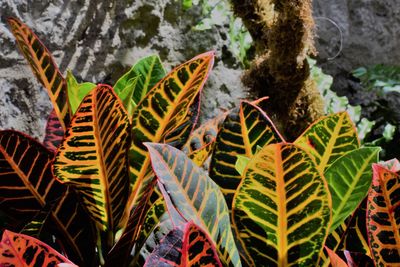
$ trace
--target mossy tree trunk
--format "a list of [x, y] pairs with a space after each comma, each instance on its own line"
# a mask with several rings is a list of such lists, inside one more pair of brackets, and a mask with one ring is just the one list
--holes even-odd
[[314, 53], [313, 36], [314, 22], [312, 16], [311, 0], [232, 0], [234, 14], [242, 19], [253, 39], [257, 55], [250, 68], [245, 73], [242, 79], [244, 84], [253, 90], [258, 96], [269, 96], [270, 100], [266, 102], [265, 109], [288, 140], [293, 140], [312, 122], [323, 115], [323, 101], [315, 84], [310, 77], [309, 65], [306, 59], [307, 54]]

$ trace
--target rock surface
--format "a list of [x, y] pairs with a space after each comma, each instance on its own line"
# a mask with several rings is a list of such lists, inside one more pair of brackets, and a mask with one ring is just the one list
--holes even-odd
[[237, 62], [227, 50], [229, 43], [227, 29], [223, 27], [217, 27], [204, 31], [193, 31], [192, 27], [201, 19], [201, 9], [195, 7], [184, 12], [179, 1], [154, 0], [132, 1], [125, 0], [101, 1], [90, 0], [82, 1], [35, 0], [31, 1], [0, 1], [0, 129], [14, 128], [40, 139], [43, 135], [45, 125], [51, 104], [44, 89], [35, 79], [22, 55], [16, 48], [13, 37], [6, 23], [6, 18], [10, 16], [17, 17], [31, 27], [52, 53], [63, 74], [70, 68], [78, 80], [112, 84], [140, 58], [152, 54], [159, 54], [167, 70], [203, 52], [210, 50], [216, 50], [216, 63], [203, 92], [202, 120], [212, 117], [223, 109], [231, 108], [248, 95], [240, 82], [241, 71]]
[[[241, 70], [238, 63], [228, 51], [229, 42], [227, 28], [217, 27], [204, 31], [193, 31], [192, 27], [201, 19], [201, 7], [194, 7], [186, 12], [182, 9], [180, 0], [120, 0], [104, 1], [86, 0], [82, 1], [40, 0], [25, 1], [21, 0], [8, 1], [0, 0], [0, 129], [13, 128], [42, 139], [46, 120], [50, 110], [50, 103], [41, 85], [37, 83], [25, 60], [16, 48], [13, 38], [5, 22], [6, 17], [13, 16], [18, 17], [32, 28], [50, 50], [63, 73], [69, 68], [80, 81], [102, 82], [111, 84], [140, 57], [156, 53], [160, 55], [168, 70], [202, 52], [213, 49], [218, 53], [214, 69], [204, 90], [202, 113], [203, 120], [213, 116], [222, 109], [227, 109], [238, 103], [239, 99], [249, 97], [248, 93], [240, 83]], [[400, 0], [375, 1], [371, 0], [342, 0], [334, 1], [314, 0], [314, 15], [316, 19], [318, 37], [316, 46], [319, 52], [319, 61], [325, 72], [340, 78], [345, 73], [360, 66], [382, 63], [387, 64], [400, 64]], [[342, 80], [336, 90], [346, 90]], [[342, 34], [342, 44], [340, 45], [340, 30]]]

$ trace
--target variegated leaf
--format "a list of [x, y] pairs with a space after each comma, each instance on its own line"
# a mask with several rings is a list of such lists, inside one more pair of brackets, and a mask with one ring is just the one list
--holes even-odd
[[232, 218], [237, 235], [243, 249], [242, 257], [249, 266], [314, 266], [317, 262], [329, 229], [331, 202], [329, 193], [326, 183], [314, 163], [306, 152], [292, 144], [279, 143], [265, 146], [251, 159], [246, 168], [245, 175], [235, 195], [232, 211]]
[[367, 194], [371, 183], [372, 171], [372, 164], [378, 162], [378, 154], [381, 148], [373, 147], [366, 147], [353, 150], [340, 157], [327, 168], [324, 175], [327, 181], [332, 198], [332, 206], [333, 210], [332, 224], [330, 230], [331, 233], [354, 211]]
[[317, 167], [320, 172], [324, 173], [327, 168], [338, 158], [344, 154], [355, 149], [359, 148], [359, 142], [355, 128], [349, 116], [346, 112], [342, 112], [324, 117], [312, 124], [294, 143], [298, 145], [310, 154], [317, 164]]
[[53, 109], [49, 116], [46, 127], [46, 131], [45, 136], [43, 142], [44, 146], [55, 153], [60, 145], [64, 135], [64, 130], [61, 125], [56, 113], [54, 109]]
[[367, 223], [370, 247], [371, 249], [373, 258], [376, 266], [395, 266], [400, 263], [400, 176], [396, 173], [391, 171], [385, 167], [378, 164], [373, 164], [373, 179], [371, 188], [368, 195], [367, 216]]
[[42, 242], [32, 237], [26, 235], [14, 233], [6, 230], [3, 234], [0, 246], [0, 266], [12, 266], [35, 267], [56, 266], [60, 263], [73, 263], [49, 246]]
[[238, 155], [249, 157], [253, 156], [256, 152], [257, 146], [261, 147], [268, 144], [281, 142], [283, 139], [271, 121], [263, 111], [258, 107], [247, 102], [242, 102], [239, 109], [232, 110], [226, 118], [217, 136], [215, 147], [212, 156], [209, 173], [210, 177], [219, 185], [226, 199], [228, 207], [231, 208], [233, 195], [241, 181], [241, 176], [237, 171], [235, 167]]
[[203, 266], [210, 266], [208, 267], [216, 266], [223, 267], [218, 257], [215, 247], [206, 232], [205, 232], [198, 226], [192, 222], [188, 222], [182, 227], [177, 227], [167, 234], [161, 242], [155, 249], [152, 254], [148, 257], [144, 266], [150, 267], [157, 266], [171, 266], [180, 267]]
[[80, 194], [91, 216], [100, 230], [113, 232], [123, 223], [129, 191], [127, 152], [130, 143], [129, 128], [129, 119], [121, 103], [110, 86], [99, 85], [86, 96], [71, 121], [71, 127], [67, 129], [66, 135], [55, 159], [53, 170], [55, 175], [60, 181], [72, 185]]
[[349, 267], [344, 260], [339, 257], [336, 253], [327, 247], [325, 247], [325, 249], [327, 252], [329, 256], [331, 264], [332, 267]]
[[84, 261], [95, 262], [95, 245], [96, 239], [93, 232], [92, 226], [86, 213], [80, 205], [76, 195], [56, 180], [51, 173], [51, 165], [54, 155], [46, 149], [38, 142], [21, 133], [10, 130], [0, 131], [0, 209], [23, 223], [26, 223], [32, 220], [34, 216], [49, 206], [53, 207], [49, 216], [49, 223], [45, 225], [47, 231], [54, 235], [64, 246], [68, 256], [81, 266], [87, 266]]
[[8, 22], [20, 48], [21, 51], [24, 55], [29, 63], [34, 73], [38, 79], [48, 91], [49, 96], [62, 127], [63, 127], [64, 131], [69, 124], [70, 118], [70, 111], [68, 101], [67, 88], [65, 80], [61, 74], [50, 53], [48, 50], [29, 27], [15, 18], [9, 18]]
[[163, 191], [164, 198], [170, 198], [172, 201], [166, 201], [169, 212], [175, 209], [188, 221], [192, 220], [204, 230], [210, 237], [217, 250], [220, 259], [224, 265], [233, 266], [241, 266], [238, 253], [231, 230], [229, 218], [229, 212], [225, 202], [223, 196], [218, 187], [200, 168], [188, 159], [184, 153], [170, 146], [161, 144], [152, 144], [148, 143], [147, 146], [149, 150], [153, 169], [156, 174], [159, 181], [159, 186], [165, 188]]
[[138, 105], [134, 113], [132, 121], [132, 144], [129, 152], [129, 156], [131, 176], [131, 182], [133, 186], [133, 193], [129, 202], [131, 209], [139, 202], [144, 192], [143, 190], [150, 181], [146, 175], [149, 171], [150, 158], [142, 142], [161, 142], [175, 129], [179, 127], [186, 122], [190, 107], [202, 88], [208, 76], [208, 74], [213, 64], [214, 56], [214, 52], [208, 52], [198, 56], [174, 69], [158, 83], [150, 91]]

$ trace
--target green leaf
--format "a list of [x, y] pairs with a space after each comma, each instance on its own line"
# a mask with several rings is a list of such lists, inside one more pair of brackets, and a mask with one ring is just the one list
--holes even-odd
[[266, 146], [252, 157], [245, 170], [245, 177], [239, 186], [233, 199], [232, 218], [238, 239], [242, 247], [241, 254], [243, 260], [245, 259], [248, 266], [314, 266], [317, 262], [327, 234], [330, 221], [330, 198], [327, 186], [314, 162], [306, 152], [292, 144], [279, 143]]
[[114, 87], [116, 92], [121, 91], [128, 85], [129, 81], [133, 78], [138, 77], [137, 83], [133, 92], [132, 98], [135, 104], [140, 102], [144, 97], [166, 74], [160, 59], [157, 55], [152, 55], [141, 59], [125, 74], [118, 80]]
[[76, 79], [73, 75], [71, 71], [68, 70], [66, 79], [67, 83], [68, 95], [69, 101], [71, 108], [72, 114], [76, 114], [75, 113], [81, 103], [83, 99], [90, 91], [96, 87], [96, 85], [90, 82], [78, 83]]
[[186, 10], [192, 7], [193, 3], [192, 0], [182, 0], [182, 5], [185, 10]]
[[333, 114], [322, 118], [311, 125], [294, 143], [299, 146], [310, 154], [317, 164], [317, 168], [323, 173], [335, 160], [344, 154], [360, 147], [355, 127], [346, 111], [341, 113]]
[[235, 168], [242, 177], [243, 174], [246, 166], [250, 160], [250, 158], [242, 155], [237, 155], [237, 160], [235, 166]]
[[[136, 87], [138, 79], [137, 75], [136, 77], [130, 78], [126, 83], [124, 82], [125, 87], [121, 88], [119, 84], [119, 88], [114, 88], [115, 93], [116, 93], [122, 102], [124, 106], [127, 111], [129, 118], [131, 118], [133, 114], [133, 111], [136, 106], [136, 102], [132, 99], [134, 91]], [[117, 82], [116, 86], [119, 83]]]
[[206, 173], [190, 160], [183, 152], [164, 144], [146, 143], [151, 159], [153, 169], [157, 176], [160, 188], [165, 198], [171, 200], [166, 202], [169, 211], [177, 209], [180, 215], [188, 221], [192, 220], [205, 231], [212, 241], [224, 266], [241, 266], [238, 252], [232, 234], [229, 217], [229, 212], [223, 196], [217, 185], [208, 177]]
[[381, 148], [375, 147], [367, 147], [365, 148], [360, 148], [349, 152], [339, 158], [326, 170], [325, 175], [332, 198], [333, 217], [330, 232], [333, 232], [352, 213], [367, 194], [371, 183], [372, 171], [372, 163], [378, 162], [378, 154]]

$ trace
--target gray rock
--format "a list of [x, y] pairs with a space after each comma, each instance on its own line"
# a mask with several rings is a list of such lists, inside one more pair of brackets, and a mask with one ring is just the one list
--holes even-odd
[[316, 32], [318, 36], [316, 40], [316, 47], [318, 51], [319, 62], [325, 72], [333, 76], [341, 72], [347, 72], [362, 66], [366, 66], [378, 64], [400, 65], [400, 40], [400, 0], [340, 0], [334, 1], [318, 0], [314, 0], [313, 5], [315, 21], [317, 26]]
[[227, 38], [227, 28], [217, 27], [204, 31], [193, 31], [192, 27], [200, 20], [200, 8], [193, 8], [184, 12], [179, 1], [153, 0], [127, 1], [129, 0], [97, 1], [93, 0], [79, 1], [36, 0], [30, 1], [17, 0], [13, 1], [0, 0], [0, 129], [13, 128], [24, 132], [38, 138], [42, 138], [47, 117], [52, 107], [42, 86], [36, 81], [21, 53], [17, 50], [14, 40], [5, 21], [8, 16], [17, 17], [31, 27], [52, 53], [63, 74], [70, 68], [78, 80], [112, 84], [140, 58], [152, 54], [159, 54], [167, 70], [203, 52], [210, 50], [216, 50], [216, 61], [213, 70], [203, 91], [202, 118], [204, 120], [238, 103], [239, 100], [248, 96], [240, 81], [241, 71], [237, 62], [226, 48], [229, 44]]

